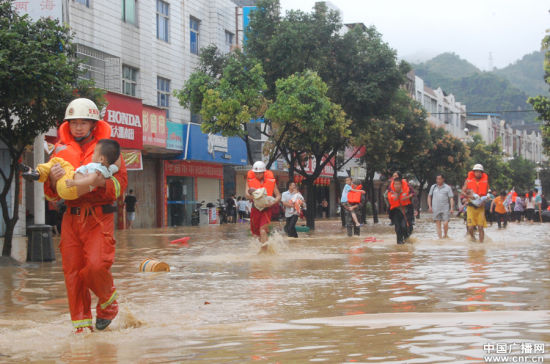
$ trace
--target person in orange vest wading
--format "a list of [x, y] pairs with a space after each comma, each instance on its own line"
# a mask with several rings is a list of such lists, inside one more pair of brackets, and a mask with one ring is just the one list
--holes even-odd
[[468, 173], [468, 176], [463, 186], [463, 191], [471, 190], [470, 196], [471, 195], [475, 196], [473, 200], [482, 200], [482, 203], [473, 203], [472, 198], [466, 198], [467, 208], [467, 222], [468, 232], [473, 240], [475, 240], [475, 236], [474, 227], [477, 227], [479, 234], [479, 241], [484, 242], [484, 228], [487, 227], [485, 212], [485, 202], [482, 198], [487, 195], [489, 189], [488, 176], [484, 171], [482, 164], [476, 164], [473, 168], [473, 170]]
[[[60, 248], [71, 319], [77, 333], [87, 330], [93, 331], [90, 290], [98, 297], [96, 309], [96, 328], [101, 331], [108, 326], [118, 313], [117, 294], [110, 269], [114, 261], [115, 250], [114, 227], [114, 203], [127, 187], [127, 174], [125, 164], [121, 160], [119, 170], [108, 178], [98, 175], [91, 191], [73, 200], [66, 200], [67, 209], [62, 221]], [[67, 107], [64, 120], [58, 131], [60, 139], [56, 145], [51, 158], [61, 158], [72, 165], [75, 169], [91, 162], [95, 147], [99, 140], [111, 138], [111, 128], [105, 121], [100, 120], [98, 108], [92, 100], [80, 98], [72, 101]], [[56, 184], [67, 172], [59, 162], [50, 168], [49, 180], [44, 183], [45, 197], [52, 202], [59, 199]]]
[[245, 197], [253, 202], [250, 215], [251, 231], [253, 235], [258, 237], [262, 245], [261, 252], [266, 252], [269, 229], [269, 225], [271, 221], [271, 207], [281, 201], [281, 195], [276, 184], [276, 180], [272, 172], [266, 169], [265, 163], [261, 161], [254, 162], [252, 170], [248, 171], [245, 193]]
[[389, 191], [387, 196], [390, 207], [389, 216], [394, 225], [397, 239], [397, 244], [404, 244], [406, 239], [409, 237], [412, 232], [411, 223], [408, 218], [405, 210], [411, 197], [410, 194], [402, 189], [402, 179], [395, 179], [392, 184], [392, 190]]

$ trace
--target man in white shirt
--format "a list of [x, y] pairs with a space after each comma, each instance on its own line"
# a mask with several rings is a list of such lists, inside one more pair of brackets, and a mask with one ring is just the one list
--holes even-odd
[[303, 209], [305, 206], [304, 199], [300, 192], [298, 191], [295, 183], [291, 182], [288, 186], [288, 190], [283, 193], [281, 200], [285, 209], [285, 213], [286, 223], [284, 229], [288, 236], [298, 238], [297, 232], [295, 226], [297, 222], [300, 213], [296, 210], [296, 206], [301, 204]]
[[[433, 213], [433, 218], [436, 224], [437, 232], [439, 239], [448, 237], [448, 226], [451, 214], [454, 209], [454, 195], [450, 186], [446, 184], [443, 175], [439, 174], [436, 178], [436, 184], [432, 185], [429, 193], [428, 200], [429, 211]], [[441, 226], [443, 221], [443, 226], [444, 234], [442, 237]]]

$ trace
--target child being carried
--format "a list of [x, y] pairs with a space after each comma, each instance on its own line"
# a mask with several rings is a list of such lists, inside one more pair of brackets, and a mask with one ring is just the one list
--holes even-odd
[[468, 189], [464, 192], [466, 192], [465, 197], [468, 203], [469, 204], [475, 207], [479, 207], [487, 200], [487, 196], [481, 196], [481, 197], [477, 194], [472, 191], [474, 190]]
[[66, 173], [56, 183], [56, 189], [59, 196], [65, 200], [74, 200], [91, 191], [97, 186], [97, 178], [100, 174], [105, 180], [109, 178], [119, 170], [121, 162], [120, 159], [120, 146], [118, 142], [110, 139], [102, 139], [97, 142], [92, 158], [92, 162], [79, 167], [75, 170], [73, 166], [67, 161], [62, 158], [56, 157], [52, 158], [49, 162], [37, 165], [36, 170], [23, 164], [20, 164], [23, 178], [30, 181], [46, 182], [49, 177], [51, 169], [55, 164], [59, 163]]

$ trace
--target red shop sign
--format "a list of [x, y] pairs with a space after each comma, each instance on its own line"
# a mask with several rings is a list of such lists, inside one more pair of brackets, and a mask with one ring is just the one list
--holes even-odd
[[[327, 177], [332, 177], [334, 173], [333, 162], [334, 164], [334, 158], [332, 158], [330, 162], [327, 163], [321, 172], [320, 176]], [[313, 157], [306, 162], [307, 163], [304, 169], [307, 174], [313, 174], [314, 168], [316, 163], [316, 159]], [[322, 160], [323, 162], [327, 159], [323, 156]]]
[[142, 117], [143, 133], [143, 143], [144, 145], [161, 147], [166, 148], [167, 133], [166, 116], [166, 110], [150, 106], [143, 105]]
[[174, 160], [176, 161], [165, 161], [165, 174], [168, 176], [186, 176], [223, 179], [223, 167], [220, 163], [220, 165], [197, 162]]
[[122, 148], [135, 149], [141, 150], [143, 146], [142, 117], [142, 100], [111, 92], [107, 92], [104, 96], [108, 103], [105, 109], [105, 113], [103, 118], [111, 127], [111, 138], [118, 141]]

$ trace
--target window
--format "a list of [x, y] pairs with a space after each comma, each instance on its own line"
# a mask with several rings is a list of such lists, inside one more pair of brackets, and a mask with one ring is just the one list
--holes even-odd
[[74, 0], [78, 3], [85, 5], [87, 7], [91, 6], [89, 4], [89, 0]]
[[200, 22], [197, 18], [190, 17], [190, 50], [192, 54], [194, 54], [198, 55], [199, 53], [199, 32]]
[[170, 80], [161, 77], [157, 77], [157, 105], [158, 107], [166, 109], [166, 114], [167, 120], [169, 117], [169, 109], [170, 87]]
[[136, 0], [122, 0], [122, 20], [127, 23], [136, 25]]
[[134, 68], [129, 66], [123, 65], [122, 70], [122, 92], [127, 95], [136, 96], [137, 78], [138, 70]]
[[168, 42], [169, 38], [168, 39], [169, 21], [169, 4], [163, 1], [157, 0], [157, 11], [156, 15], [157, 31], [157, 39], [159, 39]]
[[229, 52], [230, 50], [231, 52], [234, 41], [234, 34], [226, 30], [225, 33], [225, 43], [228, 50]]

